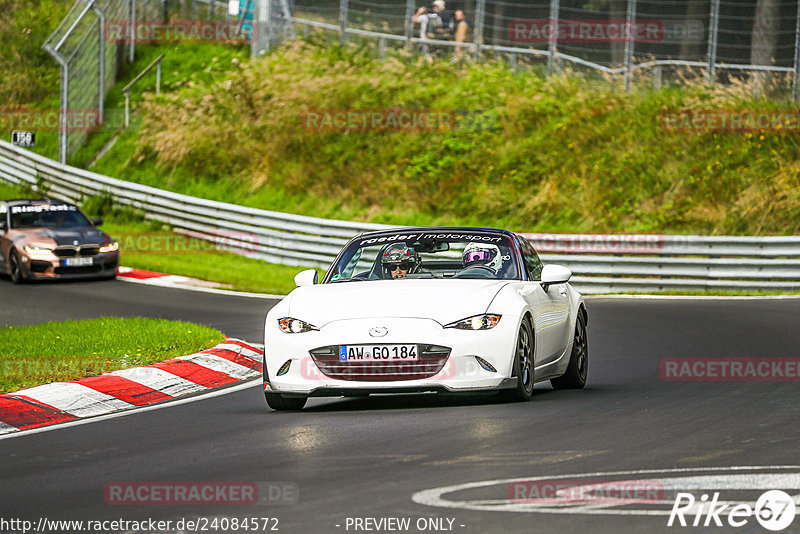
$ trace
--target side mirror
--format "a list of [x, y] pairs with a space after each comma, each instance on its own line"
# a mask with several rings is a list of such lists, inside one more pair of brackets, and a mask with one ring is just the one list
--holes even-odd
[[310, 286], [316, 284], [318, 279], [318, 273], [316, 269], [309, 269], [300, 272], [294, 277], [294, 281], [297, 287]]
[[556, 284], [560, 284], [568, 282], [572, 275], [572, 273], [570, 269], [564, 266], [555, 264], [548, 264], [543, 267], [541, 275], [541, 285], [546, 292], [550, 285]]
[[103, 219], [101, 218], [92, 218], [90, 221], [92, 225], [97, 226], [99, 226], [103, 224]]

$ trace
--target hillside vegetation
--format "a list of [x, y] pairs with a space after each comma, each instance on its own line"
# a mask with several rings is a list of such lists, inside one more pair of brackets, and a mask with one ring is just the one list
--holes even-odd
[[[713, 88], [697, 83], [653, 91], [644, 80], [628, 95], [611, 82], [572, 73], [547, 78], [529, 68], [513, 74], [503, 63], [455, 65], [440, 61], [431, 67], [415, 58], [392, 57], [381, 63], [370, 48], [304, 41], [292, 43], [259, 60], [236, 62], [228, 74], [206, 83], [192, 83], [140, 105], [141, 125], [124, 133], [113, 150], [93, 170], [190, 194], [269, 209], [354, 220], [403, 224], [465, 224], [503, 226], [519, 230], [573, 232], [652, 232], [718, 234], [791, 234], [800, 231], [800, 161], [796, 127], [794, 132], [700, 133], [667, 131], [660, 125], [663, 111], [686, 109], [789, 109], [789, 102], [752, 99], [741, 85]], [[323, 110], [385, 110], [389, 108], [456, 111], [467, 118], [456, 127], [417, 131], [322, 131], [308, 127], [307, 113]]]
[[0, 74], [0, 112], [4, 109], [14, 109], [23, 104], [36, 103], [42, 99], [56, 95], [59, 82], [59, 68], [57, 64], [41, 46], [55, 29], [70, 9], [72, 3], [61, 0], [0, 0]]

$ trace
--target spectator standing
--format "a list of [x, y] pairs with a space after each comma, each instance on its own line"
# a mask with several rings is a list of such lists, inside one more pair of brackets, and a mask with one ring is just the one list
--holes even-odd
[[[419, 8], [412, 18], [412, 22], [420, 24], [420, 39], [431, 39], [442, 40], [451, 39], [455, 25], [452, 15], [447, 11], [445, 0], [434, 0], [432, 7], [424, 6]], [[430, 47], [426, 44], [423, 44], [422, 50], [425, 55], [428, 62], [432, 64], [433, 60]]]
[[[468, 35], [472, 27], [472, 22], [467, 19], [463, 10], [455, 10], [455, 41], [458, 43], [462, 43], [467, 42]], [[455, 62], [461, 61], [464, 47], [456, 45], [453, 60]]]

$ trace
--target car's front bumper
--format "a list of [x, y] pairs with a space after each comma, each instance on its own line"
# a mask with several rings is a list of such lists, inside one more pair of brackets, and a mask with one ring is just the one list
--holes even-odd
[[91, 265], [71, 266], [65, 265], [65, 258], [60, 258], [52, 254], [32, 255], [23, 251], [20, 255], [20, 265], [25, 279], [73, 279], [90, 278], [111, 277], [115, 275], [119, 264], [119, 251], [100, 253], [85, 258], [91, 259]]
[[[512, 364], [519, 319], [505, 315], [494, 329], [479, 331], [470, 331], [446, 328], [434, 320], [417, 318], [357, 319], [332, 322], [320, 330], [298, 334], [285, 334], [268, 320], [265, 332], [265, 360], [266, 366], [265, 389], [272, 392], [313, 396], [344, 396], [369, 393], [388, 393], [433, 391], [454, 393], [502, 389], [513, 385]], [[406, 380], [384, 379], [379, 368], [369, 380], [353, 380], [336, 378], [323, 374], [309, 351], [320, 347], [345, 344], [349, 345], [400, 344], [435, 345], [451, 349], [440, 371], [428, 377]], [[377, 338], [369, 336], [369, 330], [381, 325], [390, 331], [386, 336]], [[494, 370], [486, 369], [476, 357], [489, 364]], [[286, 367], [288, 361], [288, 371], [279, 376], [278, 371]]]

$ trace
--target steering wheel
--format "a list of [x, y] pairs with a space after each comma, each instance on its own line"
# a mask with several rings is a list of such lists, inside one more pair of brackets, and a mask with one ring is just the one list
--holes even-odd
[[472, 278], [491, 279], [495, 279], [497, 275], [494, 270], [484, 265], [478, 265], [466, 268], [454, 276], [454, 278]]

